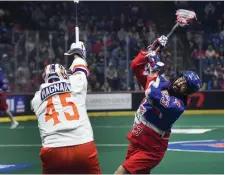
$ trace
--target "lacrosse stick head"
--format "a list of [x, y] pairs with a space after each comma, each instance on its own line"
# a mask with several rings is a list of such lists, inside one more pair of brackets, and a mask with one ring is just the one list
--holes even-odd
[[186, 25], [190, 25], [188, 24], [195, 19], [197, 19], [196, 14], [195, 12], [188, 10], [182, 9], [180, 9], [176, 11], [177, 20], [176, 22], [182, 27]]

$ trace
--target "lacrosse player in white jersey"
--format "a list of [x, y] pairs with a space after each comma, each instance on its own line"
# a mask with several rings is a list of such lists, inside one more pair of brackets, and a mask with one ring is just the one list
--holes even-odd
[[68, 75], [67, 71], [61, 64], [51, 64], [46, 67], [43, 74], [43, 78], [46, 83], [41, 84], [39, 91], [37, 91], [32, 101], [32, 107], [38, 119], [38, 125], [40, 132], [42, 143], [42, 147], [40, 151], [40, 157], [42, 161], [42, 169], [44, 174], [100, 174], [100, 168], [93, 136], [93, 131], [88, 117], [86, 108], [87, 80], [89, 72], [87, 68], [86, 57], [86, 51], [83, 42], [80, 41], [72, 44], [70, 50], [64, 55], [73, 55], [74, 59], [70, 69], [73, 75]]

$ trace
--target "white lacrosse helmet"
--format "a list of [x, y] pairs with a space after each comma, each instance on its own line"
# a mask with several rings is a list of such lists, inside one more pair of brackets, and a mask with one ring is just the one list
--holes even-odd
[[47, 65], [42, 76], [43, 80], [44, 78], [45, 83], [50, 83], [66, 79], [68, 79], [68, 76], [67, 71], [62, 65], [58, 64], [50, 64], [48, 65]]
[[63, 54], [68, 56], [71, 55], [77, 54], [79, 55], [83, 58], [85, 59], [86, 57], [86, 50], [83, 42], [81, 41], [80, 41], [76, 43], [72, 43], [70, 49], [70, 50]]

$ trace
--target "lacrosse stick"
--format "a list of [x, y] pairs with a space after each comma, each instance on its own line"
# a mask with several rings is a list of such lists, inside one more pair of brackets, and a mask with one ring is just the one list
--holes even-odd
[[79, 41], [79, 33], [78, 20], [78, 6], [79, 0], [74, 0], [74, 2], [76, 5], [76, 12], [75, 21], [76, 19], [75, 24], [76, 22], [75, 31], [75, 42], [78, 43]]
[[[187, 25], [189, 25], [189, 24], [193, 19], [197, 19], [196, 16], [195, 12], [188, 10], [180, 9], [176, 11], [177, 20], [176, 23], [171, 30], [170, 33], [168, 33], [166, 37], [168, 38], [172, 35], [176, 28], [180, 26], [183, 27]], [[158, 46], [155, 50], [154, 46], [155, 47], [153, 43], [151, 46], [151, 50], [147, 52], [145, 57], [148, 57], [153, 54], [152, 50], [153, 51], [156, 53], [158, 52], [161, 47], [162, 46]], [[164, 63], [160, 61], [159, 61], [155, 64], [158, 65], [160, 67], [164, 66]]]
[[79, 42], [79, 34], [78, 19], [78, 6], [79, 0], [74, 0], [74, 2], [76, 5], [76, 9], [75, 24], [75, 43], [72, 43], [71, 48], [70, 46], [70, 50], [65, 53], [63, 54], [67, 56], [68, 56], [73, 54], [73, 50], [74, 44]]
[[[181, 27], [185, 27], [183, 26], [189, 25], [189, 24], [193, 19], [197, 19], [196, 17], [196, 13], [192, 11], [188, 10], [180, 9], [176, 11], [177, 20], [175, 25], [173, 27], [171, 31], [169, 31], [171, 32], [167, 34], [167, 38], [168, 38], [172, 35], [176, 28], [180, 26]], [[158, 46], [155, 51], [156, 52], [158, 52], [160, 48], [160, 46]]]

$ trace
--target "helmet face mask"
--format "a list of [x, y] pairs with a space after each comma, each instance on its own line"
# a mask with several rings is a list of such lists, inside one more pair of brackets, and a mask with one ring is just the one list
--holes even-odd
[[195, 72], [189, 71], [184, 71], [179, 77], [175, 79], [169, 88], [169, 93], [174, 96], [178, 97], [187, 96], [196, 92], [200, 89], [202, 85], [202, 81], [201, 80]]
[[172, 83], [171, 87], [174, 92], [179, 94], [180, 95], [188, 95], [189, 90], [188, 89], [187, 82], [185, 78], [185, 76], [184, 78], [183, 76], [178, 78]]

